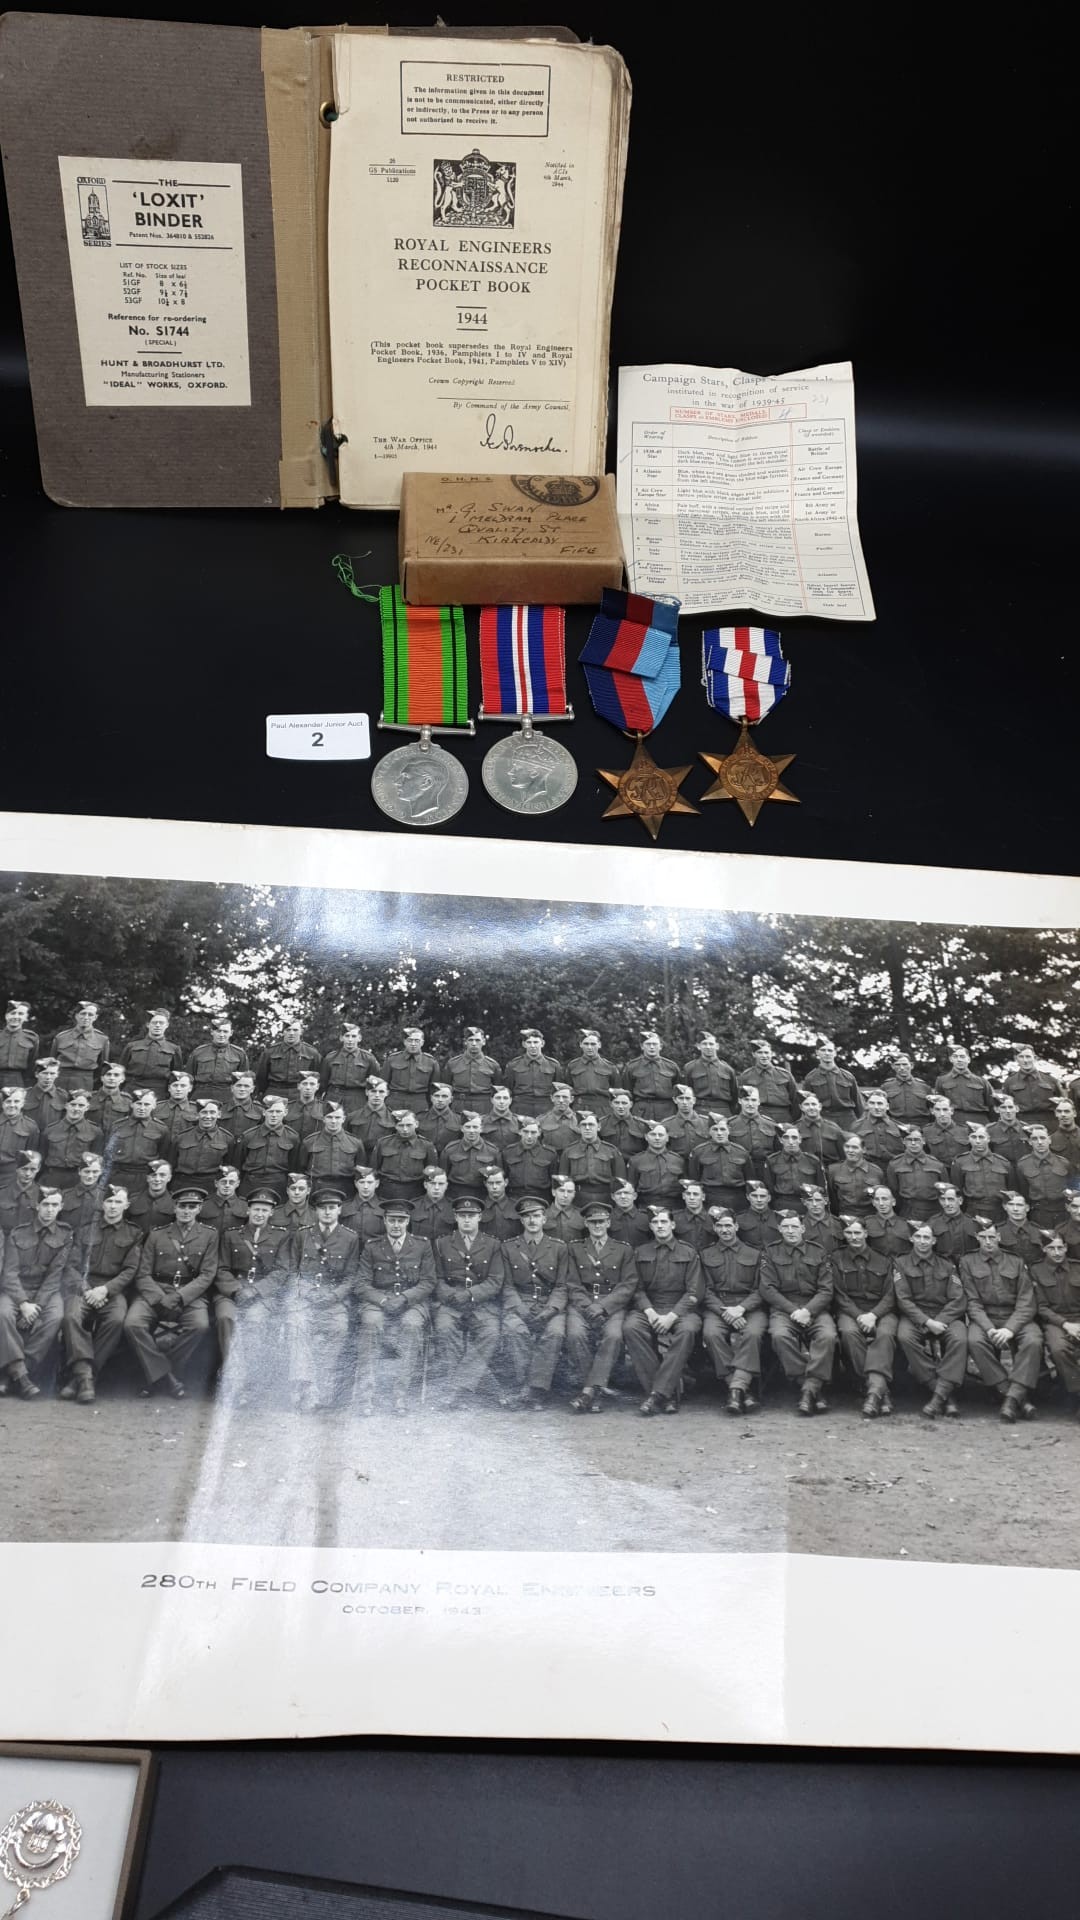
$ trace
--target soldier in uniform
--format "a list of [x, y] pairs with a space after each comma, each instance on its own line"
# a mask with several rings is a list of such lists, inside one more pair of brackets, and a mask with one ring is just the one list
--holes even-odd
[[552, 1084], [550, 1107], [538, 1117], [542, 1141], [561, 1156], [578, 1138], [578, 1124], [573, 1108], [573, 1089], [568, 1083], [557, 1081]]
[[459, 1191], [454, 1197], [455, 1231], [435, 1240], [436, 1293], [435, 1332], [445, 1374], [445, 1406], [449, 1411], [474, 1398], [482, 1386], [498, 1391], [490, 1371], [500, 1340], [500, 1301], [506, 1273], [504, 1248], [496, 1239], [479, 1231], [481, 1204], [469, 1191]]
[[46, 1180], [62, 1189], [75, 1184], [85, 1151], [100, 1153], [104, 1143], [102, 1132], [87, 1117], [89, 1095], [79, 1087], [69, 1091], [63, 1119], [48, 1128], [42, 1138], [43, 1164]]
[[173, 1072], [183, 1067], [183, 1057], [180, 1046], [166, 1038], [171, 1015], [165, 1008], [154, 1008], [149, 1010], [146, 1034], [130, 1042], [122, 1051], [121, 1062], [131, 1082], [152, 1092], [159, 1101], [165, 1098]]
[[1045, 1232], [1043, 1258], [1030, 1269], [1037, 1316], [1049, 1354], [1061, 1381], [1072, 1402], [1076, 1417], [1080, 1420], [1080, 1265], [1069, 1258], [1069, 1250], [1062, 1235], [1056, 1229]]
[[587, 1238], [568, 1243], [569, 1273], [566, 1344], [570, 1370], [580, 1389], [569, 1404], [576, 1413], [600, 1413], [612, 1373], [622, 1351], [625, 1316], [636, 1294], [638, 1282], [633, 1248], [609, 1233], [613, 1207], [603, 1202], [591, 1202], [584, 1210]]
[[624, 1160], [644, 1148], [648, 1123], [633, 1112], [631, 1095], [628, 1089], [612, 1087], [608, 1112], [601, 1117], [600, 1128], [601, 1137], [623, 1154]]
[[80, 1232], [96, 1220], [101, 1211], [103, 1162], [102, 1156], [94, 1151], [82, 1154], [75, 1185], [63, 1190], [59, 1223], [70, 1228], [73, 1234]]
[[321, 1071], [319, 1048], [303, 1040], [302, 1022], [294, 1019], [284, 1024], [280, 1037], [262, 1052], [255, 1067], [255, 1090], [264, 1102], [269, 1095], [284, 1099], [287, 1106], [294, 1099], [301, 1075], [309, 1069], [318, 1077]]
[[351, 1111], [370, 1076], [381, 1077], [377, 1057], [362, 1045], [362, 1031], [358, 1022], [343, 1022], [340, 1042], [322, 1057], [320, 1083], [323, 1093], [341, 1101], [348, 1115]]
[[[338, 1101], [327, 1100], [320, 1128], [305, 1139], [298, 1139], [294, 1129], [282, 1129], [293, 1133], [292, 1163], [308, 1173], [314, 1188], [335, 1187], [344, 1201], [352, 1195], [354, 1171], [358, 1158], [364, 1157], [360, 1141], [346, 1131], [344, 1110]], [[410, 1115], [411, 1125], [407, 1134], [403, 1126], [376, 1146], [373, 1162], [379, 1171], [385, 1194], [397, 1197], [411, 1190], [407, 1183], [408, 1155], [402, 1159], [398, 1174], [390, 1178], [382, 1157], [397, 1140], [404, 1149], [407, 1140], [412, 1143], [412, 1164], [416, 1169], [417, 1191], [426, 1155], [423, 1144], [416, 1140], [415, 1115]]]
[[320, 1097], [318, 1072], [313, 1069], [307, 1069], [300, 1074], [293, 1099], [286, 1110], [286, 1125], [296, 1132], [302, 1144], [318, 1131], [328, 1106], [334, 1104], [340, 1106], [344, 1120], [344, 1104], [333, 1095], [327, 1101]]
[[996, 1096], [996, 1107], [997, 1117], [988, 1130], [992, 1150], [1009, 1160], [1014, 1172], [1020, 1158], [1028, 1152], [1028, 1138], [1023, 1126], [1019, 1124], [1019, 1115], [1016, 1103], [1011, 1094], [1001, 1093]]
[[913, 1220], [910, 1250], [896, 1259], [893, 1270], [894, 1295], [899, 1317], [898, 1339], [911, 1373], [920, 1384], [932, 1391], [922, 1411], [927, 1418], [958, 1415], [957, 1399], [965, 1376], [967, 1360], [967, 1330], [965, 1320], [965, 1294], [954, 1264], [936, 1250], [932, 1228], [928, 1221]]
[[805, 1186], [823, 1184], [825, 1177], [822, 1162], [805, 1150], [799, 1126], [791, 1122], [780, 1129], [778, 1149], [767, 1156], [765, 1183], [769, 1189], [774, 1203], [802, 1212], [805, 1206]]
[[454, 1232], [455, 1218], [452, 1206], [448, 1198], [448, 1182], [446, 1173], [441, 1166], [431, 1163], [424, 1168], [423, 1195], [412, 1210], [411, 1231], [415, 1234], [424, 1237], [433, 1244], [439, 1236]]
[[538, 1117], [530, 1116], [521, 1120], [517, 1140], [502, 1149], [502, 1159], [511, 1192], [519, 1196], [525, 1191], [544, 1192], [548, 1190], [559, 1165], [559, 1155], [542, 1139]]
[[835, 1214], [853, 1213], [863, 1217], [871, 1211], [871, 1194], [874, 1187], [885, 1183], [882, 1167], [867, 1157], [862, 1138], [857, 1134], [851, 1134], [844, 1141], [843, 1158], [827, 1170], [827, 1187]]
[[40, 1135], [37, 1123], [25, 1115], [26, 1094], [22, 1086], [9, 1086], [3, 1088], [0, 1116], [0, 1179], [12, 1177], [23, 1151], [37, 1148]]
[[823, 1038], [816, 1049], [817, 1065], [806, 1073], [802, 1081], [803, 1098], [808, 1092], [818, 1099], [822, 1116], [846, 1133], [852, 1132], [861, 1113], [862, 1105], [858, 1084], [853, 1074], [838, 1066], [836, 1047], [831, 1039]]
[[135, 1295], [126, 1314], [124, 1332], [144, 1375], [143, 1397], [149, 1396], [163, 1379], [171, 1396], [182, 1399], [186, 1392], [181, 1375], [210, 1328], [206, 1296], [216, 1277], [219, 1246], [218, 1233], [198, 1219], [206, 1190], [184, 1183], [174, 1195], [175, 1219], [170, 1225], [150, 1231], [143, 1244], [135, 1284]]
[[[491, 1088], [489, 1110], [482, 1115], [481, 1130], [485, 1139], [500, 1152], [519, 1139], [521, 1122], [511, 1110], [511, 1096], [509, 1088], [496, 1084]], [[456, 1136], [460, 1135], [461, 1120], [457, 1119]], [[456, 1137], [452, 1132], [447, 1139]]]
[[538, 1029], [530, 1027], [521, 1030], [522, 1052], [507, 1063], [504, 1078], [511, 1092], [514, 1112], [522, 1119], [527, 1116], [538, 1117], [549, 1109], [551, 1089], [555, 1081], [563, 1079], [562, 1068], [558, 1060], [545, 1054], [543, 1033]]
[[[286, 1181], [284, 1202], [276, 1206], [272, 1217], [274, 1225], [283, 1225], [292, 1236], [303, 1227], [314, 1226], [316, 1222], [315, 1210], [311, 1202], [311, 1182], [307, 1174], [298, 1170], [289, 1172]], [[343, 1224], [352, 1225], [344, 1217], [347, 1209], [343, 1209]]]
[[420, 1374], [430, 1322], [430, 1304], [435, 1288], [435, 1265], [431, 1242], [410, 1230], [411, 1202], [406, 1198], [392, 1197], [383, 1206], [385, 1233], [368, 1241], [360, 1255], [356, 1291], [359, 1303], [358, 1358], [356, 1392], [358, 1410], [364, 1418], [375, 1412], [379, 1358], [390, 1353], [398, 1363], [389, 1375], [393, 1414], [404, 1417], [408, 1410], [408, 1397]]
[[98, 1030], [95, 1024], [98, 1008], [97, 1004], [88, 1000], [78, 1002], [73, 1015], [73, 1025], [56, 1033], [49, 1053], [59, 1062], [59, 1084], [68, 1091], [77, 1088], [89, 1093], [93, 1086], [96, 1074], [109, 1058], [110, 1044], [106, 1035]]
[[987, 1126], [994, 1117], [995, 1096], [989, 1080], [971, 1071], [969, 1051], [960, 1044], [949, 1047], [950, 1067], [935, 1080], [935, 1091], [949, 1098], [957, 1121]]
[[567, 1077], [572, 1087], [575, 1106], [587, 1108], [602, 1116], [609, 1110], [611, 1088], [618, 1076], [617, 1066], [602, 1055], [600, 1035], [594, 1028], [581, 1029], [580, 1037], [581, 1053], [568, 1063]]
[[678, 1082], [674, 1089], [674, 1111], [665, 1121], [670, 1147], [686, 1161], [694, 1151], [708, 1139], [710, 1122], [707, 1115], [698, 1114], [696, 1110], [696, 1098], [693, 1088], [688, 1083]]
[[[263, 1118], [261, 1124], [246, 1134], [239, 1144], [230, 1146], [220, 1157], [236, 1159], [241, 1171], [241, 1191], [247, 1194], [255, 1187], [269, 1185], [278, 1187], [296, 1167], [300, 1151], [299, 1136], [286, 1123], [287, 1104], [283, 1097], [271, 1095], [263, 1103]], [[311, 1173], [310, 1152], [303, 1170]], [[355, 1153], [350, 1149], [346, 1159], [355, 1160]]]
[[785, 1122], [796, 1120], [799, 1114], [799, 1091], [793, 1076], [788, 1068], [776, 1060], [770, 1043], [764, 1039], [752, 1040], [752, 1063], [741, 1075], [741, 1085], [757, 1088], [761, 1113], [779, 1125]]
[[1043, 1256], [1043, 1232], [1031, 1222], [1029, 1203], [1023, 1195], [1010, 1188], [1002, 1194], [1003, 1217], [998, 1224], [1000, 1242], [1005, 1251], [1016, 1254], [1031, 1269]]
[[889, 1186], [881, 1184], [873, 1188], [871, 1194], [871, 1211], [864, 1217], [868, 1246], [891, 1261], [910, 1250], [911, 1228], [908, 1220], [898, 1214], [894, 1194]]
[[[201, 1210], [200, 1218], [202, 1223], [214, 1227], [221, 1238], [227, 1230], [243, 1228], [248, 1220], [249, 1201], [239, 1194], [239, 1169], [225, 1162], [220, 1168], [214, 1181], [214, 1186]], [[281, 1195], [275, 1190], [274, 1207], [280, 1203]]]
[[651, 1121], [647, 1130], [645, 1148], [630, 1157], [627, 1168], [628, 1177], [632, 1179], [642, 1203], [648, 1205], [653, 1202], [674, 1203], [679, 1195], [679, 1183], [685, 1171], [685, 1162], [682, 1156], [669, 1150], [667, 1129], [661, 1121]]
[[1013, 1168], [1005, 1157], [994, 1153], [990, 1143], [988, 1127], [980, 1123], [969, 1123], [970, 1145], [968, 1151], [953, 1162], [950, 1172], [950, 1182], [960, 1193], [967, 1211], [984, 1214], [998, 1221], [1002, 1218], [1002, 1194], [1013, 1181]]
[[726, 1412], [737, 1416], [757, 1407], [758, 1402], [753, 1390], [761, 1372], [761, 1347], [767, 1328], [767, 1318], [758, 1284], [761, 1253], [739, 1241], [734, 1215], [723, 1207], [709, 1209], [714, 1238], [701, 1254], [705, 1288], [704, 1297], [703, 1340], [719, 1382], [727, 1388]]
[[781, 1240], [780, 1215], [773, 1209], [771, 1196], [766, 1185], [761, 1181], [749, 1180], [746, 1185], [746, 1208], [736, 1215], [737, 1230], [743, 1243], [760, 1252]]
[[430, 1143], [419, 1134], [416, 1112], [408, 1108], [399, 1108], [394, 1113], [395, 1132], [377, 1142], [371, 1161], [378, 1170], [383, 1201], [403, 1198], [415, 1202], [422, 1194], [424, 1171], [430, 1160]]
[[751, 1177], [764, 1179], [768, 1154], [775, 1151], [779, 1130], [776, 1122], [761, 1111], [760, 1095], [755, 1085], [740, 1086], [738, 1098], [739, 1112], [729, 1121], [729, 1139], [747, 1153]]
[[392, 1110], [411, 1108], [418, 1115], [428, 1107], [431, 1087], [436, 1079], [443, 1078], [437, 1058], [424, 1050], [424, 1034], [422, 1028], [408, 1027], [402, 1031], [402, 1045], [387, 1056], [383, 1072], [387, 1083], [389, 1104]]
[[61, 1197], [58, 1188], [42, 1184], [33, 1222], [13, 1228], [7, 1237], [0, 1291], [0, 1391], [6, 1392], [10, 1384], [22, 1399], [37, 1398], [41, 1390], [30, 1375], [40, 1372], [51, 1355], [62, 1327], [64, 1291], [73, 1248], [72, 1233], [59, 1224]]
[[1037, 1066], [1034, 1049], [1026, 1045], [1019, 1048], [1015, 1065], [1006, 1071], [1003, 1087], [1004, 1093], [1012, 1097], [1022, 1122], [1027, 1125], [1041, 1123], [1049, 1129], [1054, 1107], [1062, 1092], [1060, 1081], [1056, 1075]]
[[438, 1155], [445, 1146], [460, 1135], [461, 1125], [460, 1115], [453, 1108], [453, 1092], [449, 1083], [436, 1081], [432, 1084], [429, 1108], [419, 1116], [419, 1130], [421, 1137], [427, 1141], [430, 1158]]
[[17, 1226], [29, 1225], [35, 1217], [40, 1193], [38, 1178], [41, 1165], [41, 1154], [35, 1149], [22, 1152], [12, 1180], [5, 1185], [0, 1203], [0, 1233], [6, 1236]]
[[676, 1237], [692, 1246], [700, 1253], [714, 1241], [714, 1230], [706, 1205], [704, 1187], [698, 1182], [685, 1177], [680, 1182], [682, 1204], [674, 1214]]
[[341, 1223], [342, 1197], [338, 1189], [329, 1187], [314, 1191], [315, 1225], [301, 1227], [291, 1241], [291, 1262], [283, 1291], [283, 1322], [289, 1387], [294, 1406], [304, 1414], [327, 1410], [335, 1398], [349, 1338], [349, 1299], [354, 1290], [359, 1269], [360, 1245], [356, 1232]]
[[954, 1161], [969, 1149], [969, 1131], [955, 1119], [950, 1102], [946, 1096], [935, 1094], [932, 1098], [933, 1119], [924, 1126], [924, 1138], [927, 1151], [945, 1165], [951, 1167]]
[[145, 1190], [129, 1196], [128, 1219], [144, 1237], [156, 1228], [170, 1224], [175, 1216], [174, 1201], [169, 1190], [172, 1177], [172, 1165], [166, 1158], [159, 1158], [150, 1162], [147, 1168]]
[[29, 1014], [29, 1003], [13, 999], [7, 1002], [4, 1025], [0, 1032], [0, 1080], [7, 1085], [29, 1087], [32, 1083], [34, 1065], [38, 1050], [38, 1036], [26, 1025]]
[[[1035, 1321], [1035, 1298], [1029, 1271], [1020, 1259], [1001, 1250], [997, 1226], [989, 1220], [978, 1219], [978, 1251], [963, 1256], [958, 1267], [967, 1302], [969, 1352], [984, 1383], [995, 1388], [1002, 1398], [1001, 1419], [1010, 1424], [1034, 1413], [1033, 1397], [1042, 1359], [1042, 1334]], [[1003, 1364], [1010, 1357], [1011, 1368]]]
[[688, 1174], [703, 1186], [707, 1204], [734, 1211], [743, 1204], [747, 1178], [752, 1177], [749, 1153], [731, 1140], [728, 1116], [718, 1111], [709, 1113], [710, 1128], [708, 1138], [691, 1152], [688, 1163]]
[[685, 1063], [682, 1069], [682, 1080], [693, 1088], [699, 1108], [710, 1113], [716, 1112], [729, 1116], [735, 1111], [738, 1096], [737, 1079], [733, 1067], [721, 1057], [719, 1044], [714, 1034], [705, 1031], [698, 1040], [696, 1056]]
[[624, 1243], [632, 1250], [646, 1243], [651, 1237], [649, 1216], [645, 1210], [637, 1206], [637, 1191], [630, 1180], [614, 1183], [611, 1196], [610, 1223], [606, 1231], [613, 1240]]
[[220, 1124], [220, 1112], [217, 1101], [208, 1097], [199, 1097], [196, 1101], [198, 1116], [194, 1127], [178, 1134], [171, 1140], [171, 1156], [178, 1181], [190, 1186], [198, 1178], [205, 1179], [213, 1176], [224, 1162], [233, 1160], [239, 1152], [245, 1160], [252, 1136], [248, 1136], [241, 1150], [231, 1135]]
[[799, 1388], [798, 1411], [808, 1417], [826, 1408], [825, 1391], [831, 1379], [838, 1331], [830, 1310], [833, 1294], [832, 1259], [816, 1245], [805, 1243], [805, 1229], [801, 1216], [788, 1212], [780, 1222], [781, 1243], [764, 1248], [759, 1275], [759, 1289], [769, 1313], [770, 1342], [788, 1380]]
[[366, 1083], [364, 1104], [346, 1115], [346, 1131], [358, 1141], [370, 1161], [379, 1141], [394, 1132], [394, 1122], [387, 1100], [387, 1082], [383, 1077], [372, 1075]]
[[1033, 1224], [1040, 1226], [1053, 1226], [1061, 1214], [1064, 1194], [1073, 1176], [1068, 1161], [1051, 1151], [1049, 1130], [1045, 1125], [1035, 1124], [1028, 1127], [1030, 1151], [1016, 1164], [1017, 1186], [1029, 1201]]
[[579, 1206], [583, 1208], [594, 1200], [609, 1201], [615, 1181], [626, 1178], [626, 1166], [623, 1156], [615, 1147], [600, 1139], [598, 1117], [592, 1109], [582, 1108], [575, 1117], [578, 1131], [574, 1140], [563, 1150], [559, 1162], [559, 1171], [574, 1181]]
[[930, 1119], [931, 1089], [927, 1083], [914, 1075], [911, 1059], [906, 1054], [900, 1053], [894, 1057], [892, 1073], [883, 1080], [881, 1089], [887, 1097], [890, 1113], [897, 1122], [907, 1121], [922, 1124]]
[[1080, 1191], [1067, 1191], [1064, 1197], [1064, 1211], [1054, 1230], [1060, 1233], [1069, 1251], [1069, 1258], [1075, 1258], [1080, 1247]]
[[75, 1234], [63, 1310], [63, 1337], [68, 1376], [60, 1391], [61, 1399], [75, 1399], [80, 1405], [93, 1404], [97, 1380], [121, 1341], [128, 1307], [128, 1297], [139, 1266], [143, 1237], [138, 1228], [125, 1219], [129, 1196], [124, 1186], [110, 1183], [102, 1199], [101, 1216]]
[[170, 1081], [167, 1099], [156, 1106], [154, 1119], [164, 1127], [168, 1153], [172, 1155], [176, 1143], [181, 1136], [195, 1127], [199, 1116], [199, 1109], [193, 1097], [193, 1082], [190, 1074], [185, 1069], [174, 1072]]
[[249, 1061], [246, 1049], [232, 1041], [232, 1022], [226, 1014], [219, 1014], [211, 1019], [209, 1039], [194, 1049], [187, 1062], [187, 1071], [192, 1081], [195, 1097], [211, 1097], [221, 1105], [227, 1101], [234, 1074], [239, 1070], [249, 1070]]
[[545, 1232], [570, 1244], [577, 1240], [584, 1238], [586, 1230], [583, 1214], [577, 1206], [575, 1182], [568, 1176], [556, 1174], [551, 1181], [552, 1201], [545, 1215]]
[[942, 1257], [958, 1265], [964, 1255], [978, 1248], [978, 1232], [972, 1217], [963, 1212], [962, 1199], [957, 1189], [947, 1182], [940, 1182], [938, 1186], [939, 1210], [930, 1217], [929, 1223], [934, 1234], [936, 1251]]
[[381, 1237], [385, 1230], [385, 1218], [380, 1196], [380, 1176], [374, 1167], [358, 1163], [354, 1170], [352, 1195], [342, 1208], [341, 1223], [357, 1236], [362, 1248], [371, 1239]]
[[483, 1138], [481, 1117], [477, 1112], [465, 1111], [462, 1115], [462, 1130], [459, 1139], [450, 1143], [442, 1152], [440, 1161], [448, 1176], [452, 1202], [459, 1194], [468, 1193], [479, 1200], [484, 1191], [484, 1169], [488, 1166], [501, 1163], [500, 1153]]
[[502, 1247], [506, 1273], [503, 1292], [502, 1335], [505, 1354], [518, 1389], [517, 1404], [530, 1410], [547, 1406], [555, 1373], [566, 1336], [570, 1262], [567, 1244], [545, 1233], [546, 1203], [537, 1196], [525, 1196], [515, 1204], [521, 1230]]
[[808, 1185], [804, 1191], [804, 1244], [817, 1246], [829, 1256], [843, 1242], [843, 1230], [838, 1218], [829, 1211], [828, 1196], [824, 1186]]
[[101, 1129], [107, 1139], [115, 1126], [130, 1114], [132, 1106], [132, 1096], [124, 1091], [125, 1069], [120, 1062], [109, 1061], [102, 1069], [98, 1088], [90, 1093], [88, 1115]]
[[491, 1093], [496, 1082], [500, 1080], [502, 1071], [499, 1062], [485, 1052], [487, 1036], [481, 1028], [471, 1025], [465, 1029], [462, 1050], [447, 1061], [446, 1076], [455, 1096], [460, 1097], [463, 1103], [474, 1107], [480, 1098]]
[[517, 1199], [509, 1194], [507, 1177], [502, 1167], [493, 1164], [484, 1168], [485, 1207], [481, 1217], [481, 1231], [503, 1241], [519, 1235], [522, 1229]]
[[702, 1325], [701, 1312], [705, 1286], [701, 1258], [694, 1247], [676, 1239], [673, 1209], [665, 1203], [652, 1203], [649, 1208], [652, 1238], [634, 1254], [639, 1286], [625, 1318], [623, 1332], [627, 1353], [645, 1395], [639, 1410], [645, 1417], [660, 1412], [677, 1412], [680, 1383]]
[[631, 1096], [634, 1111], [648, 1122], [668, 1117], [674, 1109], [674, 1088], [680, 1076], [677, 1063], [663, 1055], [661, 1038], [655, 1029], [649, 1028], [642, 1032], [641, 1053], [624, 1068], [623, 1078]]
[[214, 1297], [214, 1316], [224, 1384], [241, 1405], [266, 1382], [272, 1365], [274, 1341], [280, 1327], [282, 1290], [291, 1262], [292, 1243], [289, 1228], [272, 1222], [273, 1211], [281, 1204], [281, 1193], [270, 1186], [256, 1188], [248, 1198], [246, 1220], [225, 1225], [221, 1236]]
[[[248, 1133], [261, 1125], [264, 1117], [262, 1103], [256, 1101], [254, 1095], [254, 1075], [250, 1069], [240, 1069], [233, 1073], [231, 1080], [231, 1091], [228, 1103], [220, 1108], [220, 1122], [224, 1129], [232, 1134], [238, 1143], [242, 1143]], [[197, 1107], [193, 1114], [197, 1118]]]
[[106, 1132], [107, 1149], [113, 1172], [130, 1194], [145, 1188], [148, 1168], [151, 1162], [164, 1156], [168, 1140], [167, 1129], [156, 1117], [156, 1100], [152, 1090], [140, 1087], [135, 1090], [128, 1115], [113, 1124]]
[[1071, 1176], [1075, 1177], [1080, 1169], [1080, 1126], [1077, 1122], [1076, 1108], [1071, 1100], [1063, 1099], [1056, 1104], [1054, 1110], [1055, 1127], [1050, 1137], [1051, 1151], [1066, 1160], [1069, 1164]]
[[869, 1246], [865, 1221], [851, 1214], [844, 1219], [844, 1243], [831, 1257], [834, 1291], [834, 1309], [838, 1334], [847, 1366], [864, 1387], [863, 1416], [872, 1419], [891, 1412], [890, 1390], [898, 1325], [892, 1281], [893, 1260]]
[[28, 1089], [23, 1109], [25, 1119], [35, 1122], [41, 1139], [48, 1129], [62, 1119], [66, 1110], [66, 1094], [59, 1084], [59, 1061], [50, 1055], [38, 1056], [34, 1068], [34, 1085]]
[[903, 1150], [887, 1164], [886, 1177], [904, 1217], [909, 1219], [928, 1220], [937, 1212], [939, 1203], [939, 1187], [945, 1180], [946, 1170], [942, 1163], [927, 1152], [921, 1127], [911, 1123], [903, 1132]]
[[825, 1117], [818, 1096], [812, 1092], [804, 1091], [800, 1101], [799, 1131], [804, 1150], [827, 1167], [842, 1158], [844, 1140], [851, 1129], [844, 1129], [836, 1122]]
[[867, 1092], [865, 1096], [866, 1110], [850, 1131], [862, 1139], [867, 1157], [884, 1167], [903, 1151], [904, 1137], [899, 1126], [890, 1118], [887, 1097], [879, 1088]]

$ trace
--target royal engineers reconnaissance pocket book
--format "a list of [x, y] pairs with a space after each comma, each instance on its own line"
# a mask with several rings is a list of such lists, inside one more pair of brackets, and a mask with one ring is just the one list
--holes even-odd
[[45, 490], [61, 504], [134, 506], [309, 505], [396, 508], [403, 471], [602, 473], [606, 430], [609, 326], [627, 139], [629, 83], [620, 55], [554, 28], [416, 33], [364, 28], [268, 30], [13, 12], [0, 21], [0, 129]]

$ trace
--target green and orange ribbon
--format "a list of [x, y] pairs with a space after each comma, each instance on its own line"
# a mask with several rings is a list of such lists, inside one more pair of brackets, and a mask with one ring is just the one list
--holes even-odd
[[378, 591], [383, 653], [383, 708], [380, 725], [418, 727], [423, 725], [469, 727], [467, 651], [462, 606], [420, 607], [407, 605], [398, 586], [385, 586]]

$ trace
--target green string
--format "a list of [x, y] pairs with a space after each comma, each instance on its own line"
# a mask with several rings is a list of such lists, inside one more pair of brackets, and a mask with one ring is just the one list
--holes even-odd
[[331, 564], [340, 579], [354, 597], [370, 603], [377, 603], [381, 589], [376, 586], [361, 586], [356, 581], [353, 566], [353, 558], [360, 559], [371, 556], [367, 553], [361, 556], [350, 556], [342, 553], [333, 556]]

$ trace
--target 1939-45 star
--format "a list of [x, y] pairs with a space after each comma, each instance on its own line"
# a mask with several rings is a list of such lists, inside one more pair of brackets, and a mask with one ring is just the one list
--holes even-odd
[[603, 818], [637, 816], [655, 842], [667, 813], [696, 814], [700, 810], [679, 796], [679, 788], [692, 769], [690, 765], [671, 770], [658, 767], [639, 736], [630, 766], [624, 771], [598, 770], [600, 777], [616, 790], [616, 797], [605, 811]]

